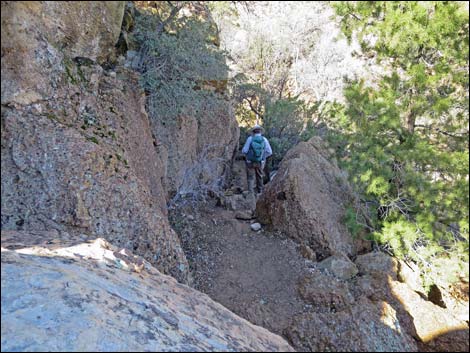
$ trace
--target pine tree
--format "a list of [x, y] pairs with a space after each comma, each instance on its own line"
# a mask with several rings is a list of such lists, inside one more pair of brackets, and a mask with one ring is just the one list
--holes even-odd
[[468, 105], [468, 5], [461, 2], [421, 2], [376, 1], [372, 2], [342, 2], [334, 5], [340, 17], [343, 33], [351, 40], [355, 34], [361, 43], [363, 54], [377, 59], [387, 72], [375, 88], [368, 86], [363, 82], [351, 82], [345, 93], [348, 102], [343, 109], [338, 109], [332, 122], [343, 139], [342, 160], [367, 203], [375, 205], [375, 239], [391, 249], [396, 255], [413, 259], [428, 269], [439, 270], [433, 264], [440, 262], [450, 271], [450, 264], [466, 270], [468, 275], [468, 207], [469, 202]]

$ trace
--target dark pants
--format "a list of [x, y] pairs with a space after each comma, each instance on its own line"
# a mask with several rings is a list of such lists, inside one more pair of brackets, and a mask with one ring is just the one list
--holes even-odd
[[264, 163], [250, 162], [246, 162], [247, 173], [247, 177], [248, 189], [250, 192], [254, 192], [255, 186], [255, 180], [256, 182], [256, 192], [260, 194], [263, 190], [263, 178], [264, 174], [263, 171]]

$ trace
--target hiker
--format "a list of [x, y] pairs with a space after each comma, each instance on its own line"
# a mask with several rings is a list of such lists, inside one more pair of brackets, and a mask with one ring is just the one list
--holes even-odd
[[266, 158], [272, 155], [272, 150], [268, 140], [261, 135], [262, 131], [262, 126], [256, 125], [251, 129], [252, 135], [248, 137], [242, 151], [246, 158], [248, 190], [253, 193], [255, 188], [255, 178], [256, 180], [256, 191], [259, 195], [263, 189], [263, 172], [266, 161]]

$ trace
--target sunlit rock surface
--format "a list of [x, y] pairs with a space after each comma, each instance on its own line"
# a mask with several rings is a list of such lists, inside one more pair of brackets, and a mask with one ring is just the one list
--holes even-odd
[[61, 242], [56, 232], [29, 232], [2, 232], [1, 277], [1, 345], [2, 351], [293, 351], [286, 341], [262, 328], [251, 324], [232, 313], [206, 295], [177, 282], [171, 277], [163, 275], [143, 259], [111, 245], [102, 239], [86, 242], [76, 239]]
[[281, 231], [286, 235], [310, 246], [316, 252], [317, 258], [322, 259], [339, 252], [352, 256], [368, 248], [369, 244], [353, 238], [342, 220], [345, 214], [346, 208], [354, 200], [352, 191], [339, 167], [330, 161], [331, 154], [320, 137], [314, 137], [308, 141], [300, 143], [287, 152], [281, 163], [274, 179], [267, 185], [256, 206], [256, 213], [259, 220], [270, 228]]

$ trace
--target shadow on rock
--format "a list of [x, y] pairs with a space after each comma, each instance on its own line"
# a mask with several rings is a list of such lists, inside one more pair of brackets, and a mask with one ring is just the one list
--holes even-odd
[[344, 275], [344, 264], [340, 267], [330, 260], [325, 267], [320, 262], [316, 270], [301, 281], [299, 291], [302, 296], [312, 307], [310, 311], [294, 318], [291, 326], [284, 332], [296, 349], [312, 351], [450, 351], [468, 351], [468, 324], [464, 321], [460, 320], [444, 309], [424, 299], [406, 284], [398, 281], [398, 262], [384, 253], [371, 253], [358, 256], [350, 266], [357, 267], [358, 274], [347, 279]]

